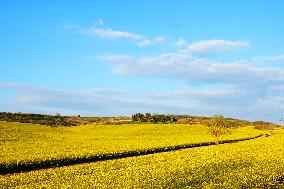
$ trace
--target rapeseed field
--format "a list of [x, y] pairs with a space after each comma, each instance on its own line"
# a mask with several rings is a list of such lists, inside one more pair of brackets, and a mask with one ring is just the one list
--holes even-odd
[[[158, 153], [154, 154], [88, 163], [12, 174], [4, 174], [0, 176], [0, 187], [5, 188], [253, 188], [264, 187], [279, 188], [283, 187], [284, 153], [284, 129], [277, 129], [272, 131], [272, 136], [253, 139], [236, 143], [215, 145]], [[199, 125], [180, 125], [176, 124], [162, 125], [145, 124], [112, 126], [108, 125], [91, 125], [74, 127], [54, 128], [38, 125], [1, 122], [1, 128], [1, 156], [1, 164], [12, 164], [16, 162], [27, 162], [32, 163], [48, 159], [63, 158], [67, 156], [78, 157], [90, 154], [99, 154], [138, 150], [192, 143], [209, 142], [214, 142], [206, 127]], [[233, 130], [230, 134], [222, 136], [222, 140], [245, 138], [253, 137], [268, 131], [256, 130], [252, 127], [242, 127]]]

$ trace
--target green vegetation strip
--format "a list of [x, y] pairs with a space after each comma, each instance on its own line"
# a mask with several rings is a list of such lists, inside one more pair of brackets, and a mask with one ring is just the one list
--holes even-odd
[[[188, 148], [200, 147], [204, 146], [217, 145], [213, 142], [201, 142], [203, 143], [198, 143], [178, 145], [166, 147], [157, 148], [149, 149], [139, 151], [130, 151], [119, 153], [114, 153], [98, 155], [93, 155], [78, 157], [66, 157], [59, 159], [53, 159], [36, 162], [30, 162], [8, 163], [4, 163], [0, 164], [0, 175], [16, 173], [29, 171], [49, 168], [56, 167], [68, 166], [70, 165], [86, 163], [102, 161], [130, 157], [152, 154], [162, 152], [166, 152]], [[226, 140], [220, 141], [220, 144], [231, 143], [254, 139], [264, 136], [271, 136], [267, 134], [262, 134], [253, 137], [238, 139], [230, 140]]]

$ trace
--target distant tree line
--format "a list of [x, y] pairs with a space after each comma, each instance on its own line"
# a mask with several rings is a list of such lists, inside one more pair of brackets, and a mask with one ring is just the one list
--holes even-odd
[[79, 115], [75, 116], [63, 116], [58, 113], [54, 115], [39, 114], [27, 113], [20, 113], [0, 112], [0, 121], [13, 122], [30, 123], [43, 125], [52, 126], [75, 126], [89, 124], [103, 124], [116, 125], [127, 124], [131, 123], [131, 118], [129, 117], [121, 117], [123, 116], [115, 117], [83, 117]]
[[175, 123], [177, 122], [177, 118], [173, 115], [154, 114], [146, 113], [145, 115], [141, 113], [137, 113], [133, 115], [132, 116], [132, 121], [136, 123], [138, 122], [139, 123]]
[[279, 127], [279, 125], [273, 123], [261, 121], [256, 121], [251, 124], [257, 129], [262, 130], [271, 130], [275, 128]]
[[[93, 117], [71, 116], [61, 116], [60, 114], [50, 115], [39, 114], [25, 113], [18, 113], [0, 112], [0, 121], [30, 123], [52, 126], [75, 126], [85, 124], [104, 124], [117, 125], [133, 123], [171, 123], [188, 124], [190, 125], [195, 124], [206, 125], [209, 120], [210, 122], [212, 118], [217, 119], [216, 116], [210, 117], [199, 116], [183, 115], [171, 115], [155, 114], [145, 113], [147, 114], [137, 113], [129, 117]], [[242, 120], [230, 118], [225, 118], [230, 127], [254, 126], [257, 129], [266, 130], [270, 130], [276, 127], [279, 127], [279, 125], [267, 122], [261, 121], [257, 121], [253, 122]]]
[[78, 123], [68, 120], [67, 117], [62, 116], [59, 114], [54, 115], [56, 116], [48, 115], [37, 114], [21, 113], [14, 113], [4, 112], [0, 112], [0, 121], [14, 122], [29, 123], [45, 125], [52, 126], [73, 126], [78, 125]]

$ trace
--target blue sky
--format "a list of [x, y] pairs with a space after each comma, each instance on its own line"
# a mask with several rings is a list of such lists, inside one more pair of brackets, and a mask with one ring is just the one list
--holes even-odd
[[38, 1], [13, 1], [0, 1], [0, 69], [0, 111], [47, 113], [51, 114], [101, 116], [128, 115], [138, 112], [164, 113], [202, 115], [222, 114], [226, 116], [252, 120], [264, 120], [276, 122], [283, 117], [284, 107], [284, 39], [283, 10], [284, 2], [280, 0], [268, 1], [247, 0], [229, 1], [222, 0], [178, 1], [161, 0], [127, 1], [67, 1], [62, 0]]

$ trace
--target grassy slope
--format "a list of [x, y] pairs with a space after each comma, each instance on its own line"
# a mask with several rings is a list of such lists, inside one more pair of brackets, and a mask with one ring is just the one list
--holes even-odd
[[[188, 144], [215, 141], [208, 133], [207, 127], [202, 126], [194, 126], [173, 124], [165, 125], [144, 124], [138, 125], [122, 125], [118, 126], [104, 125], [91, 125], [72, 127], [59, 127], [57, 128], [45, 126], [29, 124], [15, 123], [0, 122], [0, 164], [4, 164], [24, 162], [36, 162], [51, 159], [60, 159], [64, 157], [77, 157], [91, 155], [97, 155], [109, 153], [121, 152], [148, 149], [152, 148], [172, 146], [180, 144]], [[239, 128], [230, 135], [222, 137], [222, 140], [251, 137], [263, 132], [252, 128]]]
[[[188, 149], [151, 155], [99, 162], [87, 164], [50, 169], [36, 171], [0, 177], [2, 183], [2, 187], [37, 188], [78, 188], [76, 187], [85, 188], [152, 188], [182, 188], [190, 186], [194, 188], [250, 188], [271, 186], [276, 183], [276, 180], [284, 176], [283, 172], [284, 168], [284, 129], [275, 131], [271, 137], [264, 137], [252, 140], [237, 143]], [[283, 184], [279, 184], [273, 188], [284, 188]]]

